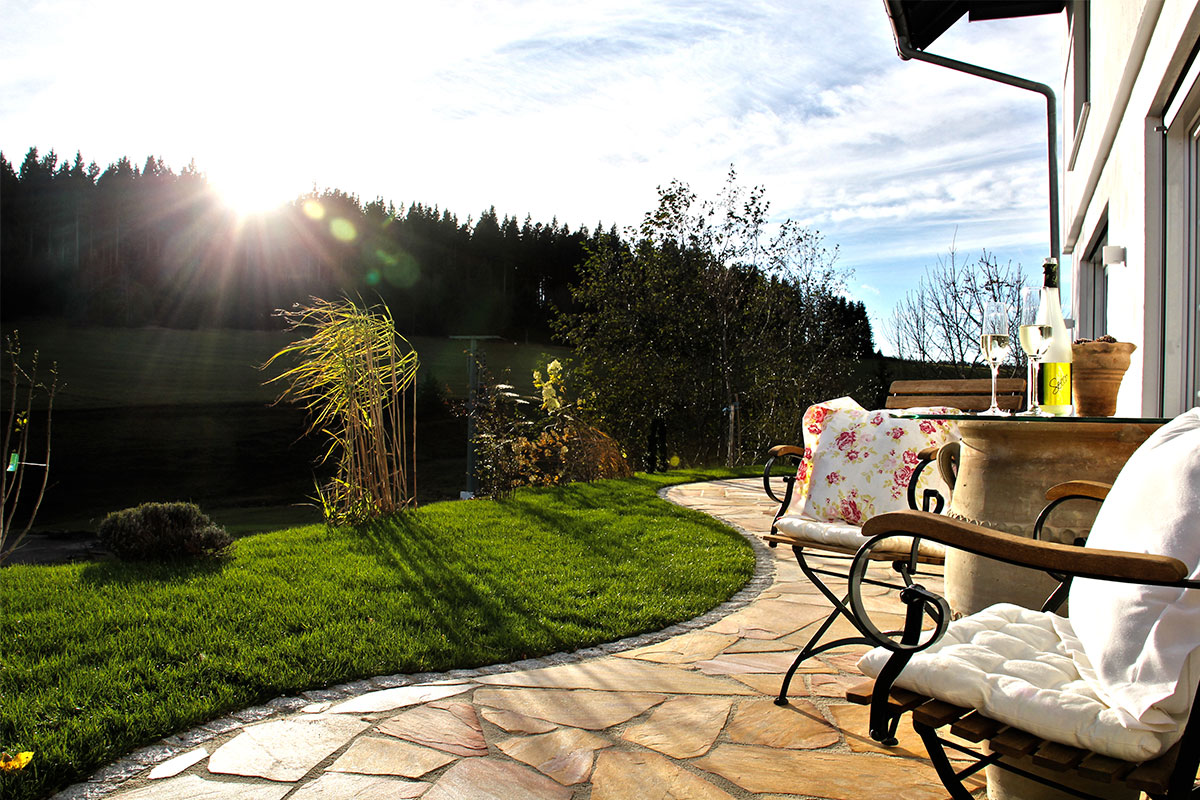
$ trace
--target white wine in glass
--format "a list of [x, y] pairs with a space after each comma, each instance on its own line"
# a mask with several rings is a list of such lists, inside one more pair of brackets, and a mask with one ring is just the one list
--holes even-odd
[[1007, 358], [1010, 347], [1010, 336], [1006, 334], [982, 334], [981, 339], [981, 349], [984, 357], [990, 365], [997, 366]]
[[1052, 334], [1052, 327], [1048, 325], [1024, 324], [1019, 327], [1019, 341], [1023, 351], [1031, 358], [1038, 359], [1044, 354], [1049, 345]]
[[1007, 358], [1010, 349], [1009, 310], [1007, 305], [994, 301], [985, 301], [983, 305], [983, 322], [981, 336], [981, 353], [991, 368], [992, 390], [990, 407], [981, 415], [1007, 415], [1007, 412], [999, 408], [997, 400], [997, 381], [999, 364]]

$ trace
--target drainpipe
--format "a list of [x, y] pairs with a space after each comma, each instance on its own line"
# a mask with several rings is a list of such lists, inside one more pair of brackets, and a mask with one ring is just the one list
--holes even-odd
[[1057, 146], [1057, 103], [1054, 91], [1047, 85], [980, 66], [921, 51], [911, 46], [907, 26], [899, 0], [885, 0], [886, 9], [891, 20], [898, 52], [902, 59], [922, 61], [1045, 95], [1047, 106], [1047, 123], [1050, 221], [1050, 256], [1060, 261], [1059, 196]]

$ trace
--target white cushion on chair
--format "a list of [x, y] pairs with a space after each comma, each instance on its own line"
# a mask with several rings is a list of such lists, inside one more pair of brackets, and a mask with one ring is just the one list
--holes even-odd
[[[822, 521], [796, 515], [788, 515], [777, 520], [775, 524], [777, 530], [788, 535], [810, 542], [815, 546], [831, 546], [856, 550], [865, 543], [861, 527], [839, 522]], [[918, 548], [920, 555], [936, 558], [944, 558], [945, 547], [939, 543], [921, 538]], [[911, 548], [911, 537], [897, 536], [885, 540], [885, 545], [889, 550], [906, 551]]]
[[[1095, 672], [1096, 689], [1109, 702], [1148, 724], [1168, 724], [1190, 710], [1196, 688], [1196, 675], [1200, 673], [1200, 591], [1079, 579], [1072, 584], [1069, 605], [1072, 625]], [[1138, 448], [1121, 471], [1099, 511], [1088, 539], [1087, 547], [1168, 555], [1179, 559], [1189, 566], [1191, 579], [1200, 579], [1200, 408], [1191, 409], [1157, 431]], [[1181, 673], [1192, 677], [1181, 680]]]
[[[1141, 723], [1122, 710], [1108, 706], [1082, 674], [1079, 665], [1089, 668], [1068, 619], [1010, 604], [999, 604], [951, 623], [944, 637], [925, 651], [915, 654], [894, 685], [963, 707], [979, 709], [985, 716], [1050, 740], [1130, 761], [1142, 761], [1159, 755], [1182, 735], [1179, 726], [1161, 732]], [[863, 656], [858, 666], [865, 675], [876, 678], [892, 651], [876, 648]]]

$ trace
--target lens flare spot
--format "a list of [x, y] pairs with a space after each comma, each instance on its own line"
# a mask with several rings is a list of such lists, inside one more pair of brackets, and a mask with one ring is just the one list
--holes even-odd
[[365, 276], [366, 283], [371, 286], [375, 286], [379, 285], [382, 279], [381, 273], [378, 270], [372, 269]]
[[330, 231], [333, 236], [340, 241], [347, 242], [353, 241], [357, 236], [357, 232], [355, 226], [350, 221], [343, 218], [334, 218], [330, 224]]
[[302, 208], [305, 215], [314, 220], [321, 220], [325, 215], [325, 210], [322, 204], [315, 200], [310, 199], [304, 202]]
[[668, 460], [669, 465], [673, 468], [677, 468], [680, 466], [681, 460], [677, 454], [672, 454]]
[[390, 263], [385, 262], [383, 269], [383, 274], [388, 283], [398, 288], [407, 289], [415, 285], [420, 278], [420, 268], [416, 261], [411, 255], [403, 252], [393, 257], [394, 260]]

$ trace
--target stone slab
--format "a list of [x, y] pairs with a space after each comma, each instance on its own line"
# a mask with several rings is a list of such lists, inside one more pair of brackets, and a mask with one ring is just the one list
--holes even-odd
[[189, 774], [165, 779], [154, 784], [130, 791], [117, 793], [111, 796], [112, 800], [280, 800], [294, 787], [284, 784], [249, 783], [241, 781], [216, 781]]
[[324, 759], [343, 746], [352, 738], [370, 727], [369, 723], [343, 715], [310, 715], [267, 722], [247, 727], [233, 739], [215, 751], [209, 760], [208, 769], [215, 773], [260, 777], [278, 781], [297, 781]]
[[329, 771], [377, 775], [403, 776], [409, 778], [418, 778], [455, 760], [452, 755], [389, 737], [375, 736], [363, 736], [357, 740], [329, 767]]
[[404, 780], [399, 778], [360, 774], [329, 772], [304, 785], [291, 796], [290, 800], [344, 800], [349, 797], [358, 800], [405, 800], [419, 797], [432, 785], [426, 782]]
[[422, 800], [569, 800], [574, 791], [522, 765], [488, 759], [466, 759], [450, 767], [424, 796]]
[[483, 718], [509, 733], [536, 734], [549, 732], [557, 727], [554, 723], [532, 717], [513, 711], [485, 708], [480, 711]]
[[208, 756], [207, 748], [199, 747], [181, 754], [159, 764], [149, 772], [148, 779], [157, 780], [175, 776], [201, 761]]
[[595, 751], [612, 746], [612, 741], [587, 731], [573, 728], [563, 728], [550, 733], [527, 737], [515, 737], [497, 744], [500, 750], [511, 757], [529, 765], [563, 785], [573, 785], [587, 781], [591, 774]]
[[457, 682], [405, 686], [366, 693], [338, 704], [329, 709], [330, 713], [358, 714], [379, 713], [438, 700], [466, 692], [474, 684]]
[[766, 747], [786, 749], [816, 749], [836, 744], [840, 738], [838, 731], [828, 724], [817, 708], [809, 701], [802, 699], [793, 699], [788, 706], [776, 706], [772, 700], [764, 699], [742, 701], [734, 711], [726, 730], [729, 741], [740, 744], [760, 745]]
[[724, 654], [710, 660], [695, 663], [695, 667], [707, 675], [715, 675], [773, 674], [782, 676], [792, 664], [797, 653], [793, 651], [780, 651], [778, 652], [768, 652]]
[[612, 657], [527, 671], [480, 677], [477, 682], [488, 685], [574, 689], [592, 689], [604, 691], [659, 692], [682, 694], [751, 694], [749, 690], [732, 683], [671, 666]]
[[795, 650], [795, 647], [783, 640], [755, 639], [739, 639], [733, 644], [725, 648], [724, 653], [728, 654], [774, 652]]
[[474, 708], [469, 703], [448, 703], [442, 706], [428, 705], [402, 712], [380, 724], [377, 729], [383, 733], [463, 757], [487, 755], [487, 747], [479, 720]]
[[664, 694], [641, 692], [603, 692], [583, 690], [513, 688], [515, 689], [478, 689], [474, 697], [476, 703], [498, 709], [514, 711], [556, 723], [591, 730], [601, 730], [627, 721], [637, 716], [666, 699]]
[[606, 751], [599, 755], [593, 776], [591, 800], [629, 800], [633, 798], [653, 798], [667, 800], [735, 800], [731, 794], [659, 754], [645, 751], [638, 752]]
[[646, 721], [629, 727], [623, 734], [624, 739], [657, 751], [676, 759], [686, 759], [702, 755], [710, 749], [723, 728], [733, 703], [731, 698], [715, 698], [683, 696], [669, 699], [653, 711]]
[[862, 800], [869, 797], [888, 797], [900, 800], [945, 800], [946, 793], [931, 766], [926, 762], [902, 758], [779, 749], [726, 743], [717, 747], [709, 754], [693, 762], [695, 766], [723, 777], [749, 792], [791, 794], [818, 797], [828, 800]]
[[830, 609], [827, 602], [822, 606], [791, 602], [780, 599], [759, 601], [740, 611], [733, 613], [706, 629], [712, 632], [736, 635], [743, 638], [774, 639], [788, 635], [813, 622], [827, 617]]
[[703, 631], [698, 631], [671, 638], [659, 643], [617, 654], [621, 658], [629, 658], [665, 664], [682, 664], [712, 659], [737, 640], [734, 636]]

